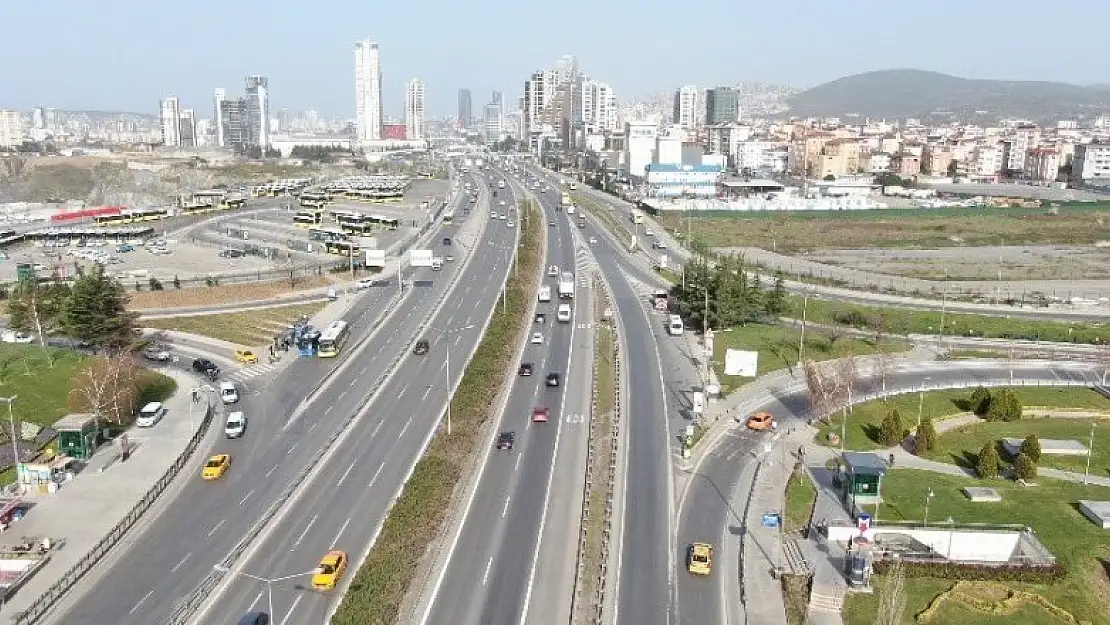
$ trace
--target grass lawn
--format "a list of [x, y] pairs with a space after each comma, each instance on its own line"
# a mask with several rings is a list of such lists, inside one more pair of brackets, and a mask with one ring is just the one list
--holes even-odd
[[[12, 406], [16, 420], [29, 422], [44, 427], [49, 426], [68, 413], [67, 400], [72, 380], [81, 367], [84, 357], [76, 351], [50, 348], [44, 350], [37, 345], [0, 343], [0, 397], [19, 396]], [[7, 440], [8, 426], [6, 408], [3, 415], [3, 439]]]
[[[1086, 446], [1090, 439], [1092, 419], [1055, 418], [1034, 418], [1011, 422], [988, 422], [969, 425], [941, 434], [938, 438], [936, 447], [924, 456], [939, 461], [974, 466], [978, 452], [988, 441], [999, 441], [1003, 438], [1024, 438], [1031, 434], [1036, 434], [1040, 440], [1049, 439], [1077, 440]], [[1092, 475], [1110, 476], [1110, 430], [1110, 419], [1100, 421], [1102, 432], [1096, 428], [1090, 466]], [[1042, 454], [1039, 466], [1077, 472], [1084, 472], [1087, 460], [1086, 456], [1078, 457]], [[999, 454], [1005, 463], [1010, 459], [999, 444]]]
[[[1110, 567], [1110, 533], [1097, 527], [1080, 514], [1074, 502], [1081, 499], [1110, 500], [1110, 489], [1056, 481], [1042, 478], [1035, 487], [1023, 487], [1006, 480], [984, 481], [913, 470], [895, 468], [884, 479], [883, 491], [886, 501], [879, 510], [878, 519], [920, 521], [924, 515], [924, 502], [931, 488], [934, 495], [929, 504], [929, 515], [933, 522], [943, 522], [950, 517], [957, 523], [1023, 524], [1034, 528], [1038, 537], [1070, 571], [1065, 581], [1049, 586], [1030, 584], [1009, 584], [1012, 589], [1036, 593], [1082, 620], [1101, 625], [1110, 624], [1110, 604], [1104, 600], [1110, 590], [1107, 572]], [[1063, 624], [1040, 607], [1026, 607], [1009, 616], [978, 613], [960, 602], [953, 602], [942, 610], [941, 617], [929, 622], [946, 625]], [[905, 583], [907, 602], [903, 623], [916, 623], [915, 615], [925, 609], [933, 598], [950, 587], [951, 581], [911, 578]], [[877, 592], [873, 595], [849, 595], [845, 610], [845, 622], [850, 623], [873, 623], [879, 596]], [[1004, 499], [999, 503], [972, 503], [959, 491], [961, 487], [986, 484], [998, 490]]]
[[327, 304], [319, 301], [318, 303], [303, 304], [223, 314], [142, 320], [141, 322], [145, 327], [185, 332], [215, 338], [246, 346], [255, 347], [268, 344], [277, 335], [302, 316], [312, 317]]
[[813, 507], [817, 494], [817, 489], [804, 471], [795, 471], [791, 477], [786, 488], [785, 498], [784, 533], [798, 535], [809, 522]]
[[[857, 450], [869, 450], [881, 448], [878, 438], [879, 428], [884, 417], [893, 409], [897, 409], [907, 432], [916, 427], [919, 404], [923, 417], [932, 417], [934, 422], [966, 412], [961, 402], [970, 397], [972, 389], [932, 391], [922, 394], [912, 392], [856, 405], [848, 417], [845, 430], [844, 449]], [[1097, 411], [1110, 411], [1110, 401], [1091, 389], [1078, 387], [1012, 387], [1022, 405], [1028, 407], [1065, 408]], [[828, 444], [830, 433], [841, 435], [841, 419], [838, 413], [830, 419], [830, 424], [820, 427], [817, 439], [818, 444]]]
[[[730, 348], [759, 352], [757, 373], [761, 376], [774, 371], [795, 366], [798, 361], [800, 330], [790, 327], [753, 324], [715, 332], [713, 365], [721, 383], [723, 393], [727, 393], [754, 379], [724, 375], [725, 351]], [[910, 349], [909, 345], [898, 340], [885, 340], [877, 344], [874, 340], [835, 335], [809, 329], [806, 333], [805, 358], [820, 361], [858, 355], [869, 355], [879, 353], [896, 353]]]

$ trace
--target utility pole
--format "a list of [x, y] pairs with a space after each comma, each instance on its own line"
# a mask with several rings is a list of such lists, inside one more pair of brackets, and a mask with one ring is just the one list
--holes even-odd
[[807, 317], [807, 313], [809, 293], [807, 289], [803, 296], [803, 309], [802, 322], [799, 343], [799, 354], [798, 365], [801, 366], [804, 362], [804, 343]]

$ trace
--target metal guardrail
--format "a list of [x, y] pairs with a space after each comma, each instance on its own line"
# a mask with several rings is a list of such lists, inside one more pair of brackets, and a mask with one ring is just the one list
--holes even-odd
[[214, 406], [210, 402], [198, 429], [175, 461], [124, 518], [111, 529], [81, 560], [62, 575], [60, 579], [44, 593], [27, 609], [16, 615], [13, 619], [14, 625], [31, 625], [37, 622], [51, 610], [64, 595], [115, 546], [152, 506], [186, 464], [207, 433], [214, 415]]

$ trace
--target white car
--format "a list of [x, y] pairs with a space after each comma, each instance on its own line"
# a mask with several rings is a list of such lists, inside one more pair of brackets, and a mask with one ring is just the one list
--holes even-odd
[[497, 219], [504, 220], [506, 219], [506, 215], [504, 214], [499, 214]]
[[543, 345], [543, 337], [542, 333], [537, 332], [532, 334], [530, 341], [531, 344], [538, 345]]
[[593, 236], [592, 236], [590, 237], [589, 238], [589, 243], [592, 244], [597, 244], [597, 238]]
[[150, 402], [141, 409], [136, 420], [136, 426], [144, 428], [152, 427], [160, 421], [166, 413], [165, 407], [159, 402]]
[[219, 383], [219, 394], [224, 404], [231, 404], [239, 402], [239, 394], [235, 384], [227, 380]]
[[551, 265], [548, 269], [547, 275], [550, 277], [557, 277], [559, 274], [559, 267], [556, 265]]
[[490, 216], [491, 219], [496, 219], [498, 216], [496, 212], [495, 211], [491, 211]]
[[247, 421], [243, 412], [239, 411], [235, 411], [230, 413], [227, 418], [225, 426], [225, 436], [229, 439], [239, 438], [243, 436], [246, 429]]
[[506, 205], [505, 200], [500, 200], [499, 203], [500, 206], [504, 206]]
[[360, 290], [369, 288], [374, 285], [375, 279], [370, 277], [365, 277], [358, 280], [357, 283], [356, 288]]
[[510, 227], [514, 227], [514, 222], [510, 220], [507, 222], [507, 226]]

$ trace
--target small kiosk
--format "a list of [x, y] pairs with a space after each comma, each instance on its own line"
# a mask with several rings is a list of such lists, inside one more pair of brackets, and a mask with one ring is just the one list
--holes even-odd
[[854, 519], [864, 512], [866, 506], [874, 507], [882, 502], [881, 487], [882, 479], [889, 467], [887, 461], [875, 453], [855, 452], [842, 452], [843, 466], [841, 480], [841, 497]]
[[72, 479], [74, 458], [64, 455], [58, 455], [47, 449], [47, 452], [33, 462], [20, 463], [17, 468], [18, 482], [23, 493], [51, 494], [57, 490], [59, 486]]
[[102, 442], [105, 434], [99, 426], [99, 421], [96, 415], [91, 413], [72, 413], [59, 420], [53, 425], [53, 429], [58, 432], [58, 451], [59, 455], [81, 460], [86, 460], [91, 457]]

